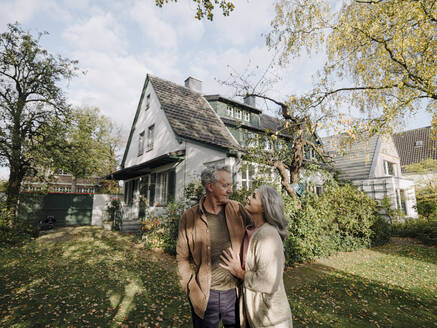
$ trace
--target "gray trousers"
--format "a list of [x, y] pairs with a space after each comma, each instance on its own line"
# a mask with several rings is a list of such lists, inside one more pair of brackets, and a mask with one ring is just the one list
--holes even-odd
[[239, 327], [238, 305], [236, 291], [235, 289], [231, 289], [223, 291], [210, 290], [210, 295], [204, 317], [204, 319], [202, 319], [195, 314], [192, 307], [193, 328], [217, 328], [221, 320], [225, 328], [235, 328]]

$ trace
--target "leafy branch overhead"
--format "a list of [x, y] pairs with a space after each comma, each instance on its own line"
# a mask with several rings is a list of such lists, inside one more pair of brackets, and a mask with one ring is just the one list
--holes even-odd
[[424, 108], [435, 115], [437, 95], [436, 82], [437, 66], [435, 62], [437, 50], [437, 3], [432, 0], [415, 0], [345, 1], [333, 8], [329, 7], [331, 2], [323, 0], [277, 0], [275, 6], [275, 17], [272, 23], [272, 29], [267, 38], [267, 44], [280, 52], [280, 64], [285, 65], [304, 52], [310, 55], [316, 53], [325, 53], [327, 57], [322, 71], [320, 71], [314, 87], [306, 95], [299, 97], [307, 100], [305, 105], [310, 108], [336, 109], [342, 104], [349, 104], [367, 114], [355, 128], [363, 128], [374, 133], [386, 128], [395, 120]]
[[[217, 5], [221, 9], [224, 16], [228, 16], [233, 11], [235, 7], [233, 2], [224, 0], [192, 0], [197, 6], [196, 11], [195, 18], [199, 20], [204, 19], [205, 15], [208, 20], [212, 21], [214, 16], [213, 11]], [[163, 5], [169, 2], [177, 2], [177, 0], [155, 0], [156, 5], [159, 7], [163, 7]]]

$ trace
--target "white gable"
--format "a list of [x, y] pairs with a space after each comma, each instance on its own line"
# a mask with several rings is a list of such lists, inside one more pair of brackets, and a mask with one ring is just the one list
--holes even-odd
[[[179, 144], [164, 112], [161, 108], [157, 95], [154, 91], [151, 83], [147, 83], [143, 91], [138, 109], [137, 118], [134, 123], [132, 135], [124, 164], [125, 168], [149, 161], [162, 155], [182, 149], [184, 148]], [[153, 148], [150, 150], [147, 149], [148, 135], [148, 128], [154, 125], [153, 132]], [[144, 149], [140, 155], [139, 146], [140, 134], [144, 134]]]

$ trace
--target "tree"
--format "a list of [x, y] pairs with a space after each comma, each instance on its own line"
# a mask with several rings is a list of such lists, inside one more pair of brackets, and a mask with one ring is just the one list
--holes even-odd
[[[435, 0], [364, 0], [344, 1], [334, 10], [330, 8], [328, 0], [276, 0], [276, 16], [272, 22], [272, 30], [267, 39], [268, 45], [280, 52], [279, 63], [285, 65], [304, 51], [327, 54], [326, 62], [312, 90], [300, 97], [293, 95], [291, 104], [292, 108], [304, 107], [335, 110], [342, 104], [350, 104], [368, 115], [357, 120], [350, 121], [349, 131], [364, 129], [374, 133], [387, 129], [394, 120], [424, 108], [437, 117], [436, 63], [437, 49], [437, 4]], [[344, 125], [343, 117], [336, 121]]]
[[77, 178], [87, 178], [107, 175], [115, 171], [117, 166], [116, 151], [120, 141], [120, 137], [111, 121], [106, 117], [101, 115], [98, 108], [76, 108], [73, 112], [69, 121], [69, 127], [65, 132], [62, 150], [62, 154], [55, 156], [56, 160], [52, 163], [52, 169], [56, 170], [61, 169], [73, 175], [72, 192], [76, 192], [76, 184]]
[[39, 41], [42, 34], [35, 38], [28, 32], [24, 31], [19, 24], [8, 24], [8, 30], [0, 35], [0, 164], [9, 166], [10, 174], [7, 189], [6, 207], [13, 215], [9, 224], [13, 226], [20, 189], [23, 178], [32, 166], [33, 157], [38, 148], [45, 145], [39, 142], [48, 136], [46, 132], [51, 128], [50, 124], [55, 120], [61, 120], [69, 113], [70, 108], [58, 84], [62, 79], [70, 79], [75, 75], [77, 68], [77, 61], [67, 59], [60, 56], [55, 57], [40, 47]]
[[[284, 190], [291, 196], [296, 195], [295, 186], [300, 180], [303, 167], [310, 172], [319, 167], [320, 162], [329, 163], [330, 159], [323, 152], [317, 131], [322, 122], [331, 121], [335, 116], [331, 113], [312, 110], [303, 106], [293, 107], [292, 99], [281, 101], [268, 95], [277, 79], [271, 76], [272, 62], [260, 75], [254, 70], [247, 69], [242, 73], [235, 72], [225, 81], [220, 82], [225, 85], [233, 88], [235, 96], [246, 97], [255, 97], [273, 104], [279, 108], [277, 115], [282, 122], [282, 126], [275, 130], [268, 130], [263, 134], [258, 135], [254, 140], [248, 140], [248, 146], [244, 147], [245, 159], [274, 167], [281, 179], [281, 184]], [[307, 154], [314, 154], [306, 159]], [[270, 144], [267, 151], [266, 144]]]
[[[220, 0], [193, 0], [197, 5], [197, 9], [196, 13], [195, 18], [199, 20], [203, 19], [206, 16], [208, 20], [212, 21], [214, 16], [213, 12], [215, 8], [215, 5], [219, 5], [222, 10], [223, 16], [228, 16], [233, 11], [235, 7], [232, 1]], [[159, 7], [164, 7], [162, 6], [170, 1], [177, 2], [177, 0], [155, 0], [156, 5]]]

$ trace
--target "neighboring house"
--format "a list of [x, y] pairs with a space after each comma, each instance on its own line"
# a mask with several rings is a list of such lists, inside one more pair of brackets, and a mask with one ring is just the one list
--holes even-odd
[[437, 171], [435, 170], [428, 172], [409, 172], [405, 170], [406, 165], [416, 164], [428, 159], [437, 160], [437, 140], [432, 140], [431, 135], [431, 126], [397, 133], [393, 135], [393, 139], [400, 157], [401, 170], [404, 177], [413, 180], [417, 187], [428, 183], [433, 180], [437, 180]]
[[401, 210], [409, 217], [416, 218], [418, 213], [415, 209], [416, 201], [414, 183], [402, 176], [399, 155], [391, 136], [375, 135], [363, 141], [356, 141], [349, 144], [343, 136], [336, 136], [328, 137], [323, 139], [324, 149], [327, 154], [333, 157], [334, 168], [338, 171], [340, 179], [347, 180], [351, 182], [374, 199], [381, 201], [386, 195], [390, 198], [393, 208]]
[[[71, 193], [72, 191], [73, 175], [60, 171], [53, 174], [49, 175], [44, 179], [48, 181], [42, 182], [39, 177], [26, 176], [22, 183], [22, 191], [32, 192], [33, 191], [44, 191], [62, 193]], [[91, 178], [87, 179], [77, 178], [76, 181], [76, 188], [75, 193], [94, 193], [98, 187], [102, 179], [96, 178]]]
[[[241, 145], [250, 145], [256, 133], [264, 133], [266, 129], [275, 130], [280, 124], [280, 120], [264, 114], [255, 105], [254, 98], [247, 98], [244, 103], [218, 95], [202, 96], [202, 82], [192, 77], [187, 78], [184, 86], [149, 75], [147, 75], [130, 133], [120, 169], [106, 178], [124, 181], [123, 231], [138, 228], [138, 219], [144, 215], [140, 205], [144, 200], [148, 209], [156, 211], [164, 207], [169, 201], [183, 197], [184, 188], [192, 181], [199, 180], [201, 171], [208, 165], [229, 165], [233, 171], [233, 181], [240, 187], [249, 189], [261, 166], [241, 160]], [[263, 167], [262, 174], [272, 180], [275, 174], [273, 168]], [[264, 146], [268, 149], [273, 146], [266, 140]]]

